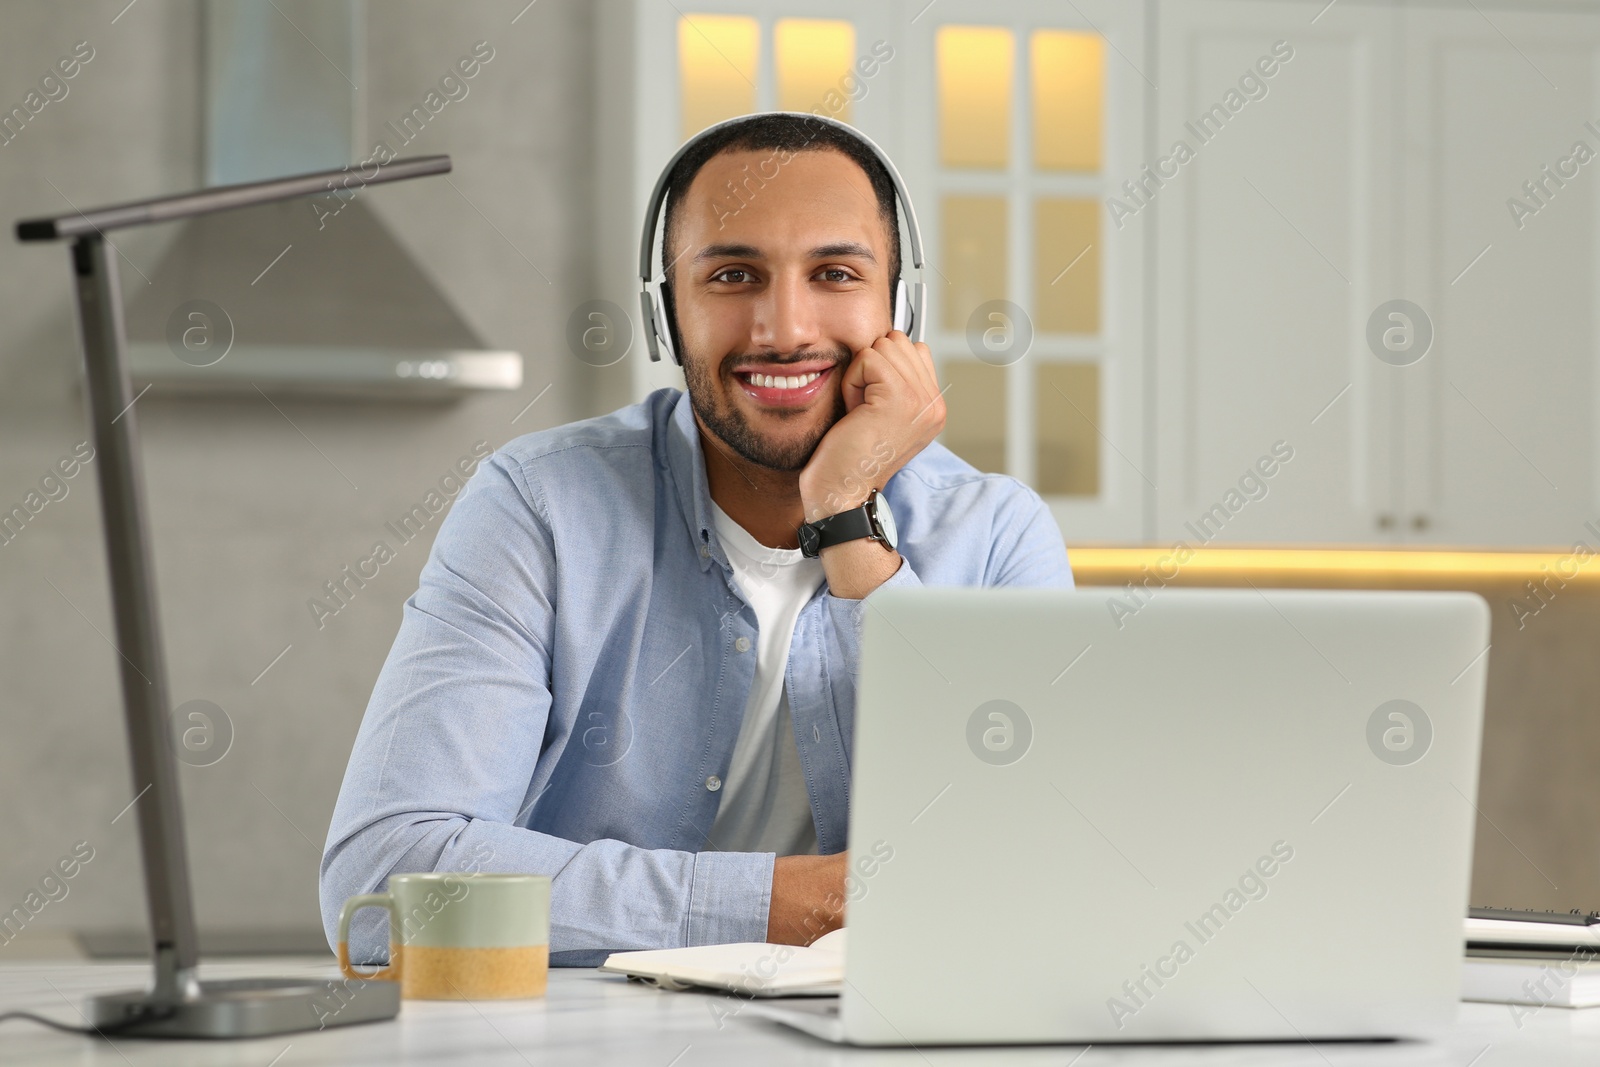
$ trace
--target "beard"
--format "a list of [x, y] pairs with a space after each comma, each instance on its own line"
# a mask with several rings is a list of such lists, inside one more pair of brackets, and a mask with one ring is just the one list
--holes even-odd
[[[759, 356], [737, 356], [724, 359], [714, 370], [709, 367], [712, 361], [685, 354], [683, 368], [692, 409], [707, 429], [747, 462], [773, 471], [790, 472], [803, 470], [825, 433], [846, 414], [842, 391], [837, 382], [833, 382], [833, 407], [826, 419], [801, 440], [776, 441], [759, 433], [728, 394], [738, 386], [733, 373], [740, 367], [757, 363], [795, 363], [818, 358], [819, 353], [808, 352], [783, 360], [764, 359]], [[777, 419], [786, 420], [814, 417], [811, 408], [800, 410], [780, 410], [772, 413]], [[835, 351], [834, 372], [841, 372], [853, 355], [842, 343]], [[719, 386], [719, 377], [728, 384], [726, 388]]]

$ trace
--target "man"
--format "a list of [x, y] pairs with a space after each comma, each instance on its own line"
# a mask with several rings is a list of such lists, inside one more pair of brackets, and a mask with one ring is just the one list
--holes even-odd
[[[850, 759], [860, 630], [876, 588], [922, 584], [1068, 586], [1072, 580], [1061, 536], [1040, 497], [1011, 478], [979, 472], [933, 441], [946, 415], [928, 347], [891, 328], [891, 302], [901, 256], [893, 184], [876, 156], [850, 133], [795, 116], [765, 115], [713, 134], [679, 161], [667, 196], [662, 258], [674, 346], [683, 361], [687, 393], [667, 388], [611, 415], [516, 438], [484, 462], [443, 523], [363, 719], [330, 828], [321, 870], [322, 912], [331, 941], [341, 903], [402, 871], [483, 869], [552, 875], [551, 963], [595, 966], [612, 950], [755, 941], [806, 943], [843, 922]], [[877, 488], [899, 525], [898, 550], [870, 537], [828, 545], [813, 559], [798, 550], [798, 527], [862, 507]], [[380, 962], [388, 951], [382, 913], [369, 908], [351, 925], [351, 959]], [[723, 191], [746, 176], [776, 155], [783, 165], [750, 199], [730, 201]]]

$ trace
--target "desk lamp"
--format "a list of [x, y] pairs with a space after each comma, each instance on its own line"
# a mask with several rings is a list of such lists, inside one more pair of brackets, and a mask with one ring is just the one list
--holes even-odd
[[[158, 622], [133, 401], [126, 363], [126, 340], [116, 256], [106, 232], [325, 193], [351, 178], [349, 168], [210, 188], [184, 194], [17, 222], [16, 235], [23, 242], [68, 240], [75, 283], [77, 315], [98, 474], [124, 705], [153, 950], [154, 979], [150, 988], [91, 997], [91, 1022], [103, 1032], [120, 1036], [242, 1038], [393, 1018], [400, 1008], [397, 982], [270, 978], [202, 981], [169, 712], [169, 692]], [[392, 160], [362, 182], [372, 185], [449, 172], [450, 157], [437, 155]]]

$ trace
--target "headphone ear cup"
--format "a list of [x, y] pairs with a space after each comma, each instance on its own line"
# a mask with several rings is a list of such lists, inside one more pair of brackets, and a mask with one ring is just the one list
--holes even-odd
[[904, 279], [897, 279], [892, 315], [892, 327], [909, 335], [912, 326], [910, 302], [908, 296], [907, 284]]
[[655, 294], [651, 291], [651, 287], [648, 283], [640, 293], [641, 313], [649, 357], [652, 362], [660, 361], [660, 348], [657, 307]]
[[674, 363], [682, 364], [672, 338], [671, 325], [670, 293], [664, 291], [664, 283], [653, 280], [647, 287], [649, 325], [653, 342], [650, 347], [652, 361], [659, 361], [663, 350]]
[[910, 325], [906, 332], [913, 341], [924, 341], [925, 325], [928, 312], [926, 307], [927, 293], [926, 283], [919, 281], [911, 284], [910, 295], [908, 300]]

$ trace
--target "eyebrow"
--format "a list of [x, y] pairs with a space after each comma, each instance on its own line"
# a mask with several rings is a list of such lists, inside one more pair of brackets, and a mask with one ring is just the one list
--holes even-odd
[[[816, 247], [809, 251], [808, 258], [819, 259], [846, 257], [858, 257], [875, 264], [876, 259], [870, 248], [858, 242], [840, 241]], [[704, 247], [694, 258], [695, 262], [727, 258], [764, 259], [764, 255], [754, 246], [743, 244], [715, 244]]]

